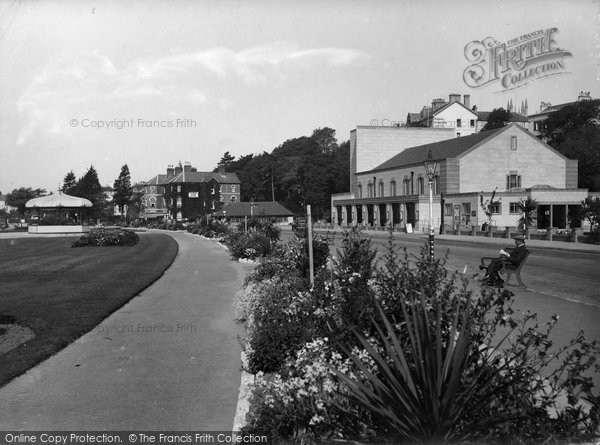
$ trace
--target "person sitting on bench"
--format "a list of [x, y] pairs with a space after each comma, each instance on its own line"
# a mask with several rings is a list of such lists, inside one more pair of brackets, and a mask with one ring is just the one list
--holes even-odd
[[525, 244], [525, 239], [521, 234], [514, 237], [516, 246], [510, 253], [503, 250], [501, 250], [501, 257], [492, 260], [488, 266], [480, 265], [480, 269], [486, 269], [486, 273], [482, 280], [482, 283], [493, 286], [501, 286], [504, 282], [500, 277], [498, 272], [504, 267], [505, 262], [508, 262], [517, 267], [524, 259], [527, 255], [527, 250]]

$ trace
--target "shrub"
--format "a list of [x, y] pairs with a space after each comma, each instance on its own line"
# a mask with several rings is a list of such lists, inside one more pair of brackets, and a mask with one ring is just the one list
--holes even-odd
[[259, 232], [248, 232], [246, 233], [237, 231], [229, 233], [223, 240], [229, 251], [232, 258], [237, 260], [242, 258], [249, 259], [254, 259], [265, 256], [270, 254], [273, 248], [273, 244], [270, 238]]
[[133, 231], [119, 228], [112, 228], [110, 229], [95, 229], [83, 235], [77, 240], [72, 243], [72, 247], [99, 246], [134, 246], [139, 240], [138, 234]]
[[251, 231], [261, 232], [270, 239], [274, 241], [279, 240], [280, 236], [281, 229], [275, 226], [271, 221], [263, 219], [256, 217], [254, 217], [248, 220], [247, 224], [243, 222], [238, 224], [237, 231], [242, 232], [246, 230]]
[[[309, 438], [318, 441], [338, 438], [413, 443], [446, 442], [557, 443], [563, 440], [589, 440], [597, 429], [600, 417], [600, 397], [593, 393], [592, 373], [600, 370], [596, 362], [600, 349], [598, 342], [587, 342], [581, 333], [564, 347], [554, 351], [549, 337], [558, 317], [542, 325], [532, 313], [517, 314], [512, 308], [513, 296], [509, 291], [484, 287], [475, 295], [466, 282], [447, 272], [444, 259], [429, 260], [426, 245], [416, 257], [400, 254], [391, 241], [382, 266], [378, 271], [373, 264], [368, 243], [355, 239], [349, 241], [322, 287], [310, 292], [296, 292], [293, 286], [274, 279], [251, 299], [258, 315], [251, 324], [249, 350], [252, 356], [254, 344], [261, 348], [250, 369], [277, 373], [270, 376], [257, 375], [257, 389], [253, 397], [247, 429], [287, 439]], [[349, 301], [358, 302], [366, 322], [341, 308]], [[324, 327], [328, 327], [333, 340], [327, 343]], [[585, 408], [579, 400], [586, 400], [590, 407]], [[354, 324], [345, 331], [346, 320]]]
[[249, 334], [247, 338], [246, 350], [250, 372], [272, 372], [279, 369], [287, 357], [294, 354], [310, 337], [311, 333], [309, 310], [312, 304], [311, 295], [304, 290], [305, 281], [289, 277], [285, 280], [276, 278], [262, 283], [256, 286], [256, 292], [249, 303], [248, 308], [250, 313], [249, 326]]

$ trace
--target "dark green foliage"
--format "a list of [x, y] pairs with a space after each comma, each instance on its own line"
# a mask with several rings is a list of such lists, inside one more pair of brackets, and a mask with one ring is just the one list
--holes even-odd
[[[310, 137], [303, 136], [285, 141], [270, 153], [265, 152], [256, 156], [250, 155], [235, 160], [227, 157], [226, 170], [237, 174], [243, 184], [241, 197], [242, 201], [250, 201], [253, 196], [256, 201], [277, 201], [293, 212], [303, 215], [307, 204], [311, 204], [313, 216], [318, 219], [328, 219], [330, 215], [330, 195], [337, 193], [349, 191], [349, 162], [350, 150], [348, 141], [338, 145], [335, 135], [335, 130], [326, 127], [316, 129]], [[224, 153], [223, 160], [228, 153]]]
[[239, 231], [232, 231], [224, 237], [223, 241], [229, 250], [232, 259], [254, 259], [269, 255], [273, 248], [273, 242], [268, 236], [261, 232], [257, 231], [251, 231], [247, 232]]
[[77, 181], [76, 177], [73, 171], [71, 170], [70, 172], [66, 174], [63, 181], [62, 192], [63, 192], [69, 195], [73, 195], [76, 191]]
[[216, 219], [209, 219], [208, 223], [203, 217], [194, 223], [189, 223], [186, 228], [189, 233], [201, 235], [210, 238], [221, 238], [226, 236], [230, 231], [229, 227], [226, 223]]
[[497, 109], [493, 109], [489, 115], [488, 120], [484, 127], [481, 129], [485, 131], [505, 127], [510, 121], [510, 111], [508, 111], [503, 108], [499, 108]]
[[81, 236], [79, 240], [73, 242], [71, 247], [102, 246], [134, 246], [139, 240], [138, 234], [131, 230], [127, 230], [118, 228], [112, 228], [110, 229], [94, 229], [87, 233]]
[[305, 280], [291, 276], [287, 276], [282, 279], [276, 278], [262, 283], [260, 297], [254, 306], [251, 315], [254, 327], [247, 338], [248, 347], [247, 352], [249, 371], [253, 373], [260, 372], [272, 372], [278, 370], [286, 359], [310, 338], [310, 322], [308, 309], [312, 306], [310, 296], [305, 289]]
[[25, 205], [29, 200], [43, 195], [47, 192], [43, 189], [32, 189], [31, 187], [25, 188], [14, 189], [14, 190], [6, 196], [6, 204], [9, 206], [16, 207], [20, 215], [25, 215], [26, 208]]
[[93, 218], [99, 217], [102, 213], [106, 205], [106, 199], [99, 181], [97, 172], [93, 165], [92, 164], [82, 178], [78, 180], [75, 192], [75, 196], [87, 199], [92, 202], [93, 207], [85, 212]]
[[245, 230], [252, 231], [257, 231], [262, 233], [266, 236], [273, 241], [277, 241], [280, 237], [281, 229], [274, 225], [272, 221], [267, 220], [257, 217], [249, 218], [247, 222], [238, 223], [237, 230], [241, 232]]
[[129, 204], [133, 196], [133, 189], [131, 185], [131, 177], [129, 169], [126, 163], [121, 168], [120, 173], [118, 177], [114, 182], [113, 187], [114, 191], [113, 200], [114, 204], [118, 206], [120, 212], [124, 213], [124, 207]]

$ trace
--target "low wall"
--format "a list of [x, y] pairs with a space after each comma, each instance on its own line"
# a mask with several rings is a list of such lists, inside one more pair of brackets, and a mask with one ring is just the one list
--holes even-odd
[[28, 228], [28, 233], [48, 234], [63, 233], [84, 233], [90, 231], [90, 226], [84, 225], [58, 225], [38, 226], [34, 226], [30, 225]]

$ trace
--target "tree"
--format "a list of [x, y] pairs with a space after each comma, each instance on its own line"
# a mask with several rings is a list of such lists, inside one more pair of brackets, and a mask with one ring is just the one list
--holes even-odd
[[75, 192], [77, 196], [90, 200], [93, 206], [89, 214], [95, 218], [99, 216], [106, 205], [106, 198], [99, 181], [97, 172], [92, 164], [86, 173], [78, 180]]
[[484, 202], [483, 192], [481, 192], [480, 197], [480, 205], [484, 212], [488, 220], [487, 225], [490, 230], [492, 225], [492, 220], [494, 212], [497, 206], [501, 202], [501, 198], [494, 200], [496, 193], [497, 187], [492, 193], [490, 198]]
[[499, 108], [497, 109], [493, 109], [489, 115], [488, 120], [484, 127], [483, 127], [482, 131], [485, 131], [505, 127], [510, 121], [510, 111], [508, 111], [503, 108]]
[[118, 177], [114, 182], [113, 189], [114, 189], [113, 200], [114, 204], [118, 206], [120, 212], [124, 214], [124, 209], [126, 205], [129, 205], [133, 195], [133, 189], [131, 185], [131, 178], [129, 169], [126, 163], [121, 167], [121, 171]]
[[538, 205], [536, 199], [529, 196], [527, 198], [521, 199], [517, 205], [518, 210], [520, 211], [521, 215], [518, 220], [518, 229], [528, 235], [530, 227], [534, 225], [536, 221], [536, 215], [535, 213]]
[[44, 195], [47, 190], [38, 188], [33, 190], [31, 187], [26, 188], [22, 187], [20, 189], [15, 189], [10, 193], [6, 197], [6, 205], [13, 207], [16, 207], [18, 212], [21, 216], [25, 216], [26, 209], [25, 204], [31, 199]]
[[314, 130], [311, 137], [320, 149], [322, 153], [326, 154], [330, 154], [336, 151], [338, 147], [337, 140], [335, 136], [336, 131], [328, 127], [318, 128]]
[[590, 222], [592, 231], [600, 231], [600, 198], [598, 197], [593, 198], [588, 196], [582, 203], [582, 211], [585, 218]]
[[550, 114], [544, 124], [541, 134], [542, 138], [548, 141], [548, 144], [555, 148], [565, 141], [569, 134], [583, 127], [589, 126], [598, 127], [600, 120], [600, 99], [594, 100], [585, 100], [576, 102], [568, 105]]
[[63, 181], [62, 192], [69, 195], [73, 195], [76, 191], [77, 183], [76, 177], [73, 171], [71, 170], [70, 172], [66, 174]]
[[591, 191], [600, 191], [600, 127], [592, 123], [587, 123], [578, 128], [568, 132], [564, 137], [561, 142], [555, 143], [554, 148], [569, 159], [578, 159], [578, 186], [581, 188], [587, 188]]
[[226, 172], [228, 169], [232, 164], [235, 160], [235, 156], [231, 155], [228, 150], [226, 151], [219, 162], [219, 165], [225, 168]]

